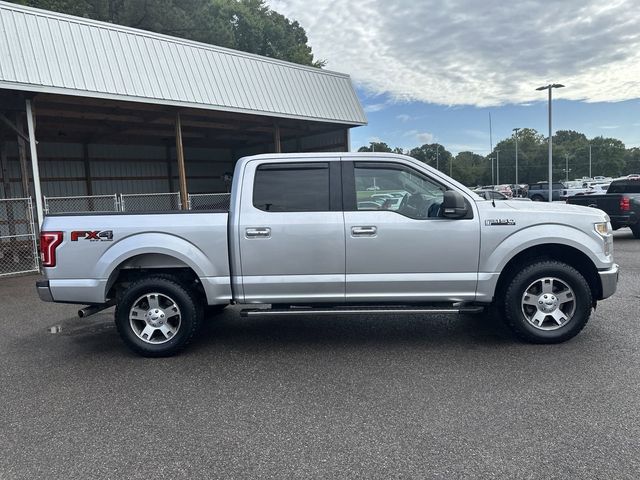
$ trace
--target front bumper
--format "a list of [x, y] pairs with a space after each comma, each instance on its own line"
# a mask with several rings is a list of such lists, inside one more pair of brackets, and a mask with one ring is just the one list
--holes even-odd
[[602, 289], [602, 293], [599, 299], [601, 300], [607, 298], [611, 296], [616, 292], [619, 274], [619, 267], [617, 264], [613, 264], [613, 266], [609, 270], [603, 271], [599, 271], [599, 273]]
[[49, 302], [54, 302], [51, 292], [48, 279], [43, 281], [36, 281], [36, 289], [39, 296], [42, 301]]

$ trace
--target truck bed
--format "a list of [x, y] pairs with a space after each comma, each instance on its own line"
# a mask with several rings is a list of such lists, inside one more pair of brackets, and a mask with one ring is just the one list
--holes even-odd
[[49, 272], [51, 290], [54, 301], [67, 302], [97, 303], [104, 302], [114, 270], [118, 272], [122, 269], [144, 269], [150, 262], [155, 266], [164, 263], [169, 267], [187, 266], [193, 269], [200, 277], [209, 299], [231, 298], [229, 258], [227, 228], [229, 214], [223, 211], [120, 213], [55, 215], [45, 217], [42, 230], [50, 232], [62, 232], [63, 240], [56, 250], [56, 266]]

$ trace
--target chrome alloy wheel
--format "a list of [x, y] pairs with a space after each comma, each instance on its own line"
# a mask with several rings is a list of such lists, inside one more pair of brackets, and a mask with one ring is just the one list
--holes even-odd
[[576, 309], [576, 301], [574, 292], [566, 282], [555, 277], [547, 277], [536, 280], [527, 287], [522, 297], [522, 311], [528, 323], [539, 330], [550, 331], [559, 329], [570, 321]]
[[147, 343], [154, 344], [161, 344], [167, 342], [176, 335], [181, 325], [181, 312], [175, 301], [165, 294], [157, 293], [150, 293], [142, 296], [137, 299], [130, 310], [129, 315], [130, 325], [132, 330], [138, 338]]

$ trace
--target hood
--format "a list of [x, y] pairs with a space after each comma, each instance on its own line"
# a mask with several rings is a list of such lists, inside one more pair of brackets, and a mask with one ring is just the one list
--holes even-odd
[[[499, 201], [495, 202], [495, 210], [499, 210], [505, 212], [509, 210], [513, 210], [524, 213], [552, 213], [561, 215], [568, 214], [595, 217], [603, 220], [600, 221], [609, 221], [609, 217], [604, 211], [595, 208], [577, 205], [573, 205], [560, 202], [534, 202], [512, 201]], [[491, 206], [485, 210], [487, 211], [493, 208], [490, 201], [486, 201]]]

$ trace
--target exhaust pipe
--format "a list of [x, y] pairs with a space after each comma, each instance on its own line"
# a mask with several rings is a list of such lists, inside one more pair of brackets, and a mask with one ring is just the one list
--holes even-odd
[[102, 304], [90, 305], [86, 307], [79, 310], [78, 313], [78, 317], [85, 318], [101, 311], [115, 305], [116, 301], [114, 299]]

